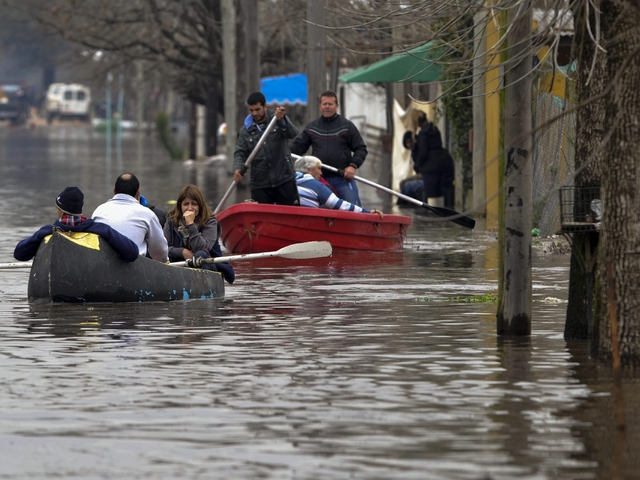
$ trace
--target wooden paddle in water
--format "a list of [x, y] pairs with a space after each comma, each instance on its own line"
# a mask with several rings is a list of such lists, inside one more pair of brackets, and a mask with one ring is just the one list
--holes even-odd
[[[420, 206], [427, 209], [444, 218], [463, 227], [471, 229], [475, 228], [475, 220], [456, 211], [448, 208], [433, 206], [421, 201], [390, 189], [358, 176], [353, 176], [356, 180], [388, 193], [396, 196], [406, 201]], [[341, 171], [334, 167], [328, 165], [322, 164], [322, 168], [324, 168], [338, 173]]]
[[0, 264], [0, 269], [16, 269], [27, 268], [31, 268], [32, 264], [31, 260], [28, 262], [4, 263]]
[[[278, 257], [292, 259], [305, 259], [318, 258], [330, 256], [333, 252], [331, 244], [326, 241], [312, 241], [308, 242], [295, 244], [284, 247], [277, 251], [237, 255], [200, 259], [200, 264], [250, 260], [262, 258]], [[31, 268], [33, 262], [19, 262], [17, 263], [8, 263], [0, 264], [0, 269], [8, 269]], [[170, 263], [171, 266], [187, 266], [187, 261]]]
[[[242, 261], [263, 258], [278, 257], [292, 259], [307, 259], [325, 257], [332, 255], [332, 247], [330, 243], [326, 241], [313, 241], [309, 242], [294, 244], [284, 247], [277, 251], [237, 255], [209, 258], [204, 258], [198, 259], [200, 264]], [[179, 262], [171, 263], [172, 266], [189, 266], [190, 261]]]
[[[463, 227], [471, 229], [475, 227], [475, 220], [456, 211], [448, 208], [428, 205], [427, 203], [421, 201], [390, 189], [361, 177], [353, 176], [356, 180], [403, 199], [408, 202], [418, 205], [431, 211], [438, 215]], [[322, 164], [322, 168], [338, 173], [343, 173], [343, 171], [332, 166]], [[292, 153], [292, 157], [297, 159], [301, 156]]]

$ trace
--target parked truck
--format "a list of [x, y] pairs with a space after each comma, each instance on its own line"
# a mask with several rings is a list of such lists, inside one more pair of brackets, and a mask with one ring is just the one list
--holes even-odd
[[79, 84], [53, 83], [48, 87], [45, 103], [47, 121], [50, 123], [55, 119], [66, 118], [78, 118], [84, 121], [90, 121], [91, 103], [91, 93], [89, 87]]
[[24, 101], [24, 91], [21, 85], [17, 84], [0, 84], [0, 121], [2, 120], [9, 121], [11, 124], [16, 125], [23, 123], [26, 117], [26, 107]]

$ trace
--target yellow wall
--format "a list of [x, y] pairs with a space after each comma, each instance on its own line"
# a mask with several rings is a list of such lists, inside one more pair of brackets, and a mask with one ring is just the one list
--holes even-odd
[[500, 165], [499, 158], [501, 153], [500, 136], [502, 125], [500, 114], [500, 59], [496, 49], [499, 38], [499, 19], [495, 17], [487, 22], [487, 43], [486, 47], [488, 68], [486, 75], [486, 94], [485, 98], [486, 118], [486, 193], [487, 197], [486, 218], [486, 229], [498, 229], [500, 175]]

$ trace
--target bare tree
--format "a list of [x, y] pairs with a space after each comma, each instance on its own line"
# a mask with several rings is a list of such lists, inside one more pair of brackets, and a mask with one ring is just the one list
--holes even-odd
[[3, 0], [2, 5], [30, 16], [40, 26], [66, 40], [82, 47], [91, 55], [97, 52], [108, 53], [102, 58], [108, 58], [107, 67], [113, 69], [141, 61], [150, 66], [172, 85], [173, 89], [191, 101], [207, 106], [208, 154], [214, 153], [218, 118], [218, 114], [222, 109], [222, 67], [220, 11], [219, 2], [203, 0], [170, 1], [162, 0], [146, 0], [135, 2], [120, 0], [88, 0], [79, 5], [75, 2], [67, 0], [53, 0], [44, 4], [32, 1]]

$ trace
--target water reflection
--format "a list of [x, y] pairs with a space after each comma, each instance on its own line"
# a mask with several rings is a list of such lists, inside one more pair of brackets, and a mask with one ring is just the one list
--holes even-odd
[[212, 301], [195, 300], [188, 302], [152, 302], [147, 306], [141, 304], [103, 304], [99, 303], [82, 305], [62, 304], [29, 305], [29, 311], [21, 314], [16, 324], [22, 326], [31, 334], [45, 334], [57, 337], [90, 337], [94, 335], [106, 335], [113, 339], [127, 340], [138, 331], [145, 332], [151, 329], [173, 334], [163, 339], [166, 343], [190, 343], [204, 339], [202, 334], [193, 335], [193, 330], [204, 329], [219, 325], [224, 314], [224, 300], [211, 299]]
[[[622, 437], [614, 428], [610, 371], [589, 359], [585, 344], [562, 340], [565, 303], [542, 303], [546, 296], [566, 300], [568, 256], [534, 257], [533, 334], [524, 340], [496, 338], [495, 303], [455, 303], [451, 298], [481, 296], [497, 290], [497, 254], [494, 235], [467, 230], [409, 212], [414, 219], [404, 253], [343, 252], [310, 261], [263, 260], [236, 263], [237, 279], [225, 299], [143, 304], [29, 305], [26, 301], [27, 273], [1, 270], [0, 340], [0, 466], [6, 478], [60, 476], [86, 478], [380, 478], [391, 479], [634, 478], [637, 467], [639, 381], [631, 373], [624, 381], [628, 428]], [[32, 132], [0, 130], [0, 164], [6, 174], [0, 178], [0, 208], [10, 217], [17, 192], [23, 194], [29, 212], [1, 228], [0, 257], [9, 262], [16, 242], [53, 217], [52, 198], [65, 184], [85, 185], [90, 209], [109, 196], [105, 179], [104, 138], [90, 131], [55, 129]], [[145, 195], [156, 205], [168, 201], [194, 172], [170, 161], [147, 136], [123, 139], [123, 167], [140, 174]], [[212, 205], [228, 178], [215, 165], [204, 171]]]

